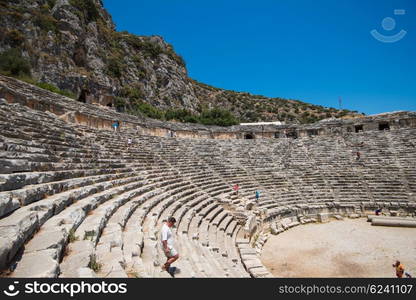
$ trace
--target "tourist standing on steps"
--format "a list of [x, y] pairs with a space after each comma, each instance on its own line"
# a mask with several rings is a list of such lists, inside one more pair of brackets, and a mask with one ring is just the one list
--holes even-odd
[[257, 190], [256, 189], [255, 196], [256, 198], [256, 202], [259, 202], [260, 194], [261, 193]]
[[404, 266], [400, 263], [401, 262], [397, 260], [395, 263], [396, 264], [391, 265], [395, 268], [396, 272], [397, 279], [398, 278], [402, 278], [404, 273]]
[[357, 161], [360, 160], [361, 154], [360, 152], [356, 152], [356, 159]]
[[130, 149], [130, 147], [132, 144], [132, 138], [128, 138], [127, 143], [127, 149]]
[[162, 266], [162, 269], [165, 270], [173, 277], [175, 272], [171, 265], [173, 263], [179, 258], [179, 254], [178, 253], [174, 247], [174, 242], [173, 235], [171, 229], [174, 225], [176, 223], [176, 219], [173, 217], [169, 217], [168, 221], [163, 224], [162, 227], [161, 232], [161, 236], [162, 248], [167, 258], [167, 259], [166, 263]]
[[117, 120], [118, 121], [114, 121], [114, 124], [113, 122], [112, 126], [114, 130], [114, 132], [117, 132], [120, 125], [119, 121]]
[[238, 195], [239, 185], [237, 184], [235, 184], [233, 188], [235, 193], [235, 195], [239, 196]]

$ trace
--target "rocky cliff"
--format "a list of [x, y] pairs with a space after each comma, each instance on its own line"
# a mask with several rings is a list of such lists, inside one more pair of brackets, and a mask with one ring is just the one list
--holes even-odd
[[138, 36], [125, 32], [117, 32], [111, 17], [104, 8], [101, 0], [0, 0], [0, 51], [4, 57], [11, 57], [12, 64], [20, 59], [28, 64], [27, 68], [17, 67], [3, 67], [3, 74], [32, 78], [36, 81], [51, 84], [62, 90], [70, 91], [78, 99], [83, 102], [93, 103], [134, 112], [141, 109], [143, 104], [160, 111], [171, 109], [185, 109], [195, 115], [213, 107], [222, 107], [232, 112], [238, 119], [246, 121], [273, 120], [280, 120], [292, 122], [311, 122], [325, 118], [357, 114], [352, 112], [326, 108], [292, 100], [269, 98], [219, 89], [194, 81], [188, 77], [184, 60], [174, 51], [173, 47], [158, 36]]

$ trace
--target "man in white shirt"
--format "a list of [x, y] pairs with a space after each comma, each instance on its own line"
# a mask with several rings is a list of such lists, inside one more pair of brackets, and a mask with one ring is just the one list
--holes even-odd
[[164, 223], [161, 230], [161, 236], [162, 248], [167, 258], [167, 259], [166, 263], [161, 268], [167, 271], [172, 275], [170, 269], [171, 271], [170, 265], [174, 262], [179, 258], [179, 254], [178, 253], [174, 247], [174, 242], [173, 235], [171, 229], [174, 225], [176, 221], [175, 217], [170, 217], [167, 222]]

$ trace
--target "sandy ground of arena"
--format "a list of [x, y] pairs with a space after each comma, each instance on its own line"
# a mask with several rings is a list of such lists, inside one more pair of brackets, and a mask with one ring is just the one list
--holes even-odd
[[416, 277], [416, 228], [401, 228], [395, 227], [373, 226], [363, 218], [361, 219], [349, 219], [321, 224], [311, 224], [297, 226], [276, 236], [271, 235], [269, 239], [264, 246], [261, 256], [262, 262], [275, 277], [395, 277], [395, 272], [392, 264], [397, 258], [404, 264], [406, 271]]

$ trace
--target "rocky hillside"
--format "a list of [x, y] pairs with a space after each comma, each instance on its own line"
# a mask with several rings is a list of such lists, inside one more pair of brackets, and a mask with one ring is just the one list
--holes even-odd
[[143, 113], [154, 118], [198, 122], [205, 119], [200, 116], [211, 109], [221, 107], [223, 114], [226, 110], [232, 113], [232, 122], [244, 121], [277, 120], [306, 123], [330, 117], [354, 116], [357, 112], [341, 111], [308, 104], [299, 101], [265, 97], [219, 89], [203, 84], [189, 78], [183, 58], [174, 51], [173, 47], [158, 36], [147, 37], [134, 35], [127, 32], [117, 32], [111, 17], [103, 7], [101, 0], [0, 0], [0, 69], [3, 74], [18, 77], [54, 91], [66, 94], [84, 102], [97, 103], [133, 113]]

